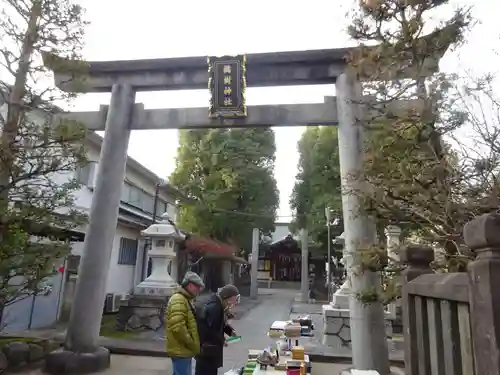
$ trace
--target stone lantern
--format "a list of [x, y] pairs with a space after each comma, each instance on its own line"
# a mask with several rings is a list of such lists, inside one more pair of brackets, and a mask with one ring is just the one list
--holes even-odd
[[126, 299], [122, 301], [117, 319], [117, 330], [149, 329], [156, 330], [162, 326], [164, 310], [167, 301], [177, 287], [177, 272], [176, 251], [179, 242], [183, 241], [185, 237], [177, 228], [166, 212], [158, 223], [153, 224], [141, 232], [142, 236], [150, 238], [152, 242], [152, 246], [147, 255], [152, 259], [152, 274], [135, 287], [133, 294]]
[[[350, 270], [353, 260], [352, 254], [346, 252], [344, 232], [340, 236], [336, 237], [336, 243], [343, 246], [343, 257], [342, 262], [346, 268], [347, 272], [347, 277], [342, 286], [333, 294], [332, 299], [329, 304], [322, 306], [323, 314], [323, 331], [322, 344], [335, 348], [344, 347], [351, 347], [350, 323], [351, 324], [350, 318], [349, 301], [352, 296], [352, 292], [350, 278]], [[392, 321], [390, 321], [390, 315], [387, 311], [385, 314], [386, 320], [386, 333], [388, 337], [392, 337]]]
[[[347, 274], [346, 279], [340, 288], [336, 291], [332, 297], [331, 305], [335, 308], [344, 309], [349, 309], [349, 300], [351, 292], [349, 275]], [[345, 249], [345, 244], [344, 233], [343, 233], [335, 239], [336, 243], [343, 246], [343, 255], [342, 262], [347, 272], [348, 272], [349, 266], [351, 265], [352, 255], [347, 253]]]
[[[142, 235], [151, 239], [152, 245], [148, 255], [152, 262], [152, 271], [150, 276], [135, 287], [134, 295], [163, 296], [171, 296], [175, 288], [178, 288], [177, 279], [177, 268], [176, 251], [178, 243], [186, 238], [177, 228], [169, 217], [165, 212], [158, 223], [153, 224], [141, 232]], [[168, 270], [170, 267], [170, 275]]]

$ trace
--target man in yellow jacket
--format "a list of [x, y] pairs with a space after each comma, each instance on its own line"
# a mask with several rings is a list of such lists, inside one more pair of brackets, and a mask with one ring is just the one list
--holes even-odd
[[200, 343], [194, 306], [192, 301], [204, 287], [204, 283], [196, 273], [188, 271], [186, 274], [178, 291], [173, 294], [168, 303], [166, 314], [166, 354], [171, 357], [173, 368], [173, 375], [192, 375], [192, 359], [200, 353]]

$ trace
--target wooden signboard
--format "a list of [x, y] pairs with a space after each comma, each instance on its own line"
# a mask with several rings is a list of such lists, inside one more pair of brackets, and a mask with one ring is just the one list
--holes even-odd
[[209, 77], [208, 84], [211, 96], [210, 100], [209, 117], [214, 118], [222, 117], [227, 118], [238, 118], [247, 116], [247, 112], [245, 99], [246, 81], [246, 59], [244, 55], [237, 56], [207, 57]]

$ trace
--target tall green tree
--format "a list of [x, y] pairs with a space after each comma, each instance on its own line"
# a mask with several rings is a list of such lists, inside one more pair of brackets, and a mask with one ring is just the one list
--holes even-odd
[[[341, 219], [341, 183], [339, 161], [337, 128], [332, 126], [313, 126], [305, 130], [298, 144], [299, 157], [298, 172], [290, 201], [290, 205], [295, 215], [292, 229], [307, 228], [312, 238], [317, 244], [326, 249], [327, 245], [327, 232], [325, 212], [325, 208], [329, 207], [333, 215]], [[332, 238], [341, 234], [342, 226], [332, 227]]]
[[[48, 77], [49, 69], [42, 64], [42, 55], [46, 54], [47, 60], [54, 64], [68, 64], [59, 67], [75, 77], [84, 72], [85, 64], [78, 63], [85, 23], [82, 18], [83, 8], [69, 0], [0, 0], [0, 129], [0, 263], [0, 321], [5, 306], [25, 296], [37, 292], [41, 281], [55, 273], [59, 263], [69, 250], [69, 244], [58, 236], [66, 230], [77, 227], [84, 223], [86, 216], [74, 209], [74, 193], [80, 186], [71, 176], [77, 167], [86, 162], [84, 149], [85, 131], [80, 125], [70, 122], [53, 123], [52, 118], [56, 108], [52, 105], [55, 100], [66, 100], [70, 97], [53, 87]], [[50, 243], [34, 235], [48, 230], [54, 234]], [[68, 58], [73, 62], [67, 63], [62, 58]]]
[[169, 181], [195, 202], [182, 208], [180, 212], [179, 225], [185, 229], [195, 233], [228, 242], [233, 242], [246, 250], [250, 250], [252, 228], [256, 227], [266, 234], [274, 231], [274, 224], [279, 201], [277, 186], [273, 175], [276, 149], [274, 131], [270, 128], [182, 130], [180, 134], [176, 168]]

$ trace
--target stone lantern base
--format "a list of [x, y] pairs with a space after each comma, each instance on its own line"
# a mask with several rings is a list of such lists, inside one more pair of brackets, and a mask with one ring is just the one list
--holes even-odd
[[147, 330], [157, 330], [164, 326], [164, 319], [169, 296], [149, 295], [132, 295], [126, 300], [122, 301], [119, 311], [116, 324], [116, 329], [122, 331]]
[[[349, 281], [346, 280], [342, 286], [333, 295], [331, 304], [323, 305], [323, 328], [324, 326], [322, 342], [325, 345], [336, 348], [351, 348], [350, 319], [349, 300], [352, 292], [349, 285]], [[394, 317], [390, 310], [385, 312], [386, 332], [388, 339], [391, 339], [393, 335], [392, 322]]]
[[152, 280], [148, 278], [135, 287], [133, 294], [121, 303], [117, 320], [117, 330], [156, 330], [160, 328], [164, 325], [164, 318], [166, 306], [169, 299], [178, 287], [179, 287], [167, 273], [161, 280]]

